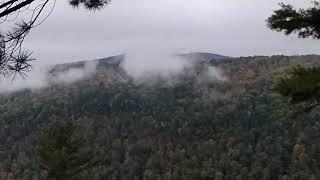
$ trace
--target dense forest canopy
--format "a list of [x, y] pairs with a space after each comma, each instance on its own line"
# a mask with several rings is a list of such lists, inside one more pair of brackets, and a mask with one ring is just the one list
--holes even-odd
[[[122, 65], [122, 61], [114, 57], [98, 60], [95, 71], [77, 81], [70, 83], [61, 83], [53, 80], [62, 73], [73, 67], [83, 68], [86, 62], [57, 65], [48, 72], [48, 86], [37, 89], [25, 89], [0, 95], [0, 179], [21, 180], [26, 179], [83, 180], [87, 179], [98, 180], [104, 179], [111, 180], [261, 180], [313, 180], [320, 179], [320, 112], [315, 107], [320, 105], [319, 75], [320, 55], [296, 56], [260, 56], [233, 58], [214, 54], [218, 59], [210, 58], [212, 54], [202, 53], [203, 59], [188, 55], [184, 58], [192, 63], [179, 72], [165, 77], [145, 73], [146, 81], [138, 81], [127, 73]], [[22, 50], [22, 43], [31, 29], [41, 24], [36, 24], [45, 7], [55, 0], [9, 0], [0, 2], [0, 16], [6, 23], [8, 17], [17, 13], [17, 17], [23, 17], [20, 10], [28, 6], [27, 10], [33, 13], [31, 21], [21, 21], [7, 32], [0, 35], [0, 74], [6, 76], [11, 73], [25, 76], [24, 71], [30, 70], [31, 53]], [[320, 40], [319, 18], [320, 14], [320, 3], [314, 0], [313, 7], [302, 9], [295, 9], [292, 5], [282, 4], [267, 21], [270, 30], [284, 31], [286, 35], [297, 33], [302, 38], [312, 37]], [[68, 0], [71, 6], [93, 10], [100, 9], [109, 4], [111, 0]], [[215, 75], [208, 76], [213, 69]], [[217, 69], [221, 74], [217, 78]]]
[[[217, 62], [202, 62], [167, 80], [157, 79], [152, 86], [145, 84], [138, 84], [124, 73], [118, 65], [106, 63], [98, 67], [97, 72], [92, 76], [71, 85], [53, 84], [48, 88], [35, 92], [26, 90], [0, 97], [0, 117], [1, 121], [0, 138], [0, 179], [44, 179], [48, 177], [60, 177], [42, 167], [52, 167], [52, 160], [43, 165], [39, 166], [39, 158], [45, 162], [53, 157], [45, 155], [48, 150], [38, 152], [40, 147], [55, 146], [58, 136], [52, 136], [52, 132], [61, 131], [61, 136], [75, 137], [75, 139], [62, 143], [62, 147], [72, 147], [74, 156], [86, 152], [95, 154], [93, 164], [73, 175], [74, 179], [146, 180], [169, 179], [175, 180], [214, 179], [228, 180], [249, 179], [281, 179], [304, 180], [319, 179], [320, 128], [318, 110], [307, 114], [299, 113], [302, 105], [289, 105], [288, 100], [273, 92], [273, 84], [287, 70], [299, 64], [306, 67], [319, 65], [320, 56], [274, 56], [272, 57], [245, 57]], [[222, 71], [228, 81], [203, 81], [200, 76], [214, 65]], [[72, 130], [74, 125], [67, 125], [72, 136], [68, 135], [68, 131], [63, 131], [58, 124], [71, 123], [82, 129], [78, 133]], [[70, 170], [79, 168], [83, 162], [79, 161], [63, 171], [59, 170], [54, 172], [66, 173]], [[68, 156], [59, 156], [63, 159], [54, 158], [57, 163], [69, 158]], [[64, 152], [59, 148], [54, 148], [57, 152]]]

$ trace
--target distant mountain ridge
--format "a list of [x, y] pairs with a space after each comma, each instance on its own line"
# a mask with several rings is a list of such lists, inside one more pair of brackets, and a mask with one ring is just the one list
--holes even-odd
[[62, 72], [67, 70], [71, 68], [84, 68], [87, 63], [91, 63], [96, 64], [99, 66], [104, 65], [118, 65], [123, 61], [125, 60], [125, 55], [123, 54], [121, 55], [112, 56], [108, 57], [94, 60], [82, 61], [81, 61], [69, 63], [58, 64], [54, 66], [53, 67], [50, 72], [51, 73], [58, 72]]
[[222, 55], [209, 53], [195, 52], [196, 53], [191, 53], [181, 54], [177, 55], [188, 60], [204, 62], [215, 60], [227, 60], [233, 58], [231, 57], [230, 57]]
[[[69, 63], [59, 64], [55, 65], [50, 72], [63, 71], [64, 71], [70, 68], [82, 68], [84, 67], [86, 63], [97, 63], [98, 66], [109, 65], [119, 65], [125, 60], [126, 56], [125, 54], [120, 54], [122, 55], [117, 55], [99, 59], [86, 61], [81, 61]], [[174, 55], [193, 62], [195, 63], [206, 62], [221, 62], [223, 61], [232, 59], [232, 57], [224, 56], [222, 55], [209, 53], [195, 52], [196, 53], [192, 53], [180, 54]]]

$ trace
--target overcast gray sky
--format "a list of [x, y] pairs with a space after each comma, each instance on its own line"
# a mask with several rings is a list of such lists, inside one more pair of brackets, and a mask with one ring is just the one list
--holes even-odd
[[[263, 55], [284, 54], [288, 55], [297, 54], [309, 54], [314, 53], [319, 54], [320, 41], [314, 40], [299, 40], [295, 35], [287, 37], [281, 33], [273, 32], [266, 28], [265, 20], [278, 6], [279, 0], [113, 0], [109, 6], [97, 12], [87, 12], [81, 9], [75, 10], [68, 5], [67, 0], [57, 0], [56, 8], [46, 22], [33, 31], [26, 41], [25, 46], [34, 52], [35, 57], [43, 63], [61, 62], [92, 59], [139, 50], [143, 52], [144, 49], [149, 50], [164, 49], [171, 52], [193, 52], [198, 51], [215, 53], [232, 56]], [[285, 2], [293, 3], [298, 7], [304, 7], [310, 4], [310, 0], [290, 0]]]

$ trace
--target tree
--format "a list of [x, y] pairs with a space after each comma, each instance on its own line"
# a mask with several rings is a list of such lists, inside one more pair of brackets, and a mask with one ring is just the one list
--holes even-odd
[[314, 6], [307, 9], [296, 9], [291, 5], [280, 3], [281, 9], [274, 11], [274, 14], [267, 19], [267, 25], [271, 30], [275, 30], [280, 32], [283, 31], [287, 35], [294, 33], [298, 33], [299, 38], [303, 38], [312, 37], [316, 39], [320, 39], [320, 2], [314, 0], [313, 5]]
[[320, 84], [319, 86], [320, 78], [320, 67], [315, 67], [307, 68], [300, 66], [294, 68], [277, 82], [274, 89], [281, 94], [287, 97], [289, 97], [292, 103], [306, 103], [307, 105], [306, 111], [309, 111], [316, 107], [320, 105]]
[[[31, 57], [32, 53], [28, 51], [22, 50], [22, 45], [25, 38], [29, 34], [30, 30], [38, 26], [47, 19], [47, 18], [52, 12], [55, 6], [56, 0], [6, 0], [0, 4], [0, 23], [4, 27], [9, 26], [13, 24], [13, 27], [8, 30], [2, 30], [0, 34], [0, 74], [3, 76], [12, 75], [12, 73], [14, 78], [18, 73], [24, 77], [25, 77], [27, 71], [31, 70], [31, 66], [30, 61], [35, 60]], [[95, 10], [100, 9], [109, 4], [110, 0], [68, 0], [71, 6], [77, 8], [82, 6], [86, 9], [91, 10]], [[48, 12], [44, 9], [50, 5], [51, 3], [51, 10]]]
[[68, 121], [66, 122], [56, 122], [51, 125], [45, 130], [44, 130], [40, 136], [37, 150], [39, 158], [39, 162], [40, 168], [46, 171], [49, 179], [63, 180], [64, 179], [70, 179], [79, 173], [92, 167], [96, 162], [95, 155], [92, 150], [87, 148], [89, 147], [85, 145], [85, 140], [81, 135], [80, 137], [79, 127], [73, 123]]
[[[274, 11], [274, 14], [269, 17], [267, 21], [267, 26], [271, 29], [279, 32], [284, 31], [285, 35], [289, 35], [293, 33], [297, 33], [299, 38], [306, 38], [311, 37], [315, 39], [320, 39], [320, 1], [314, 1], [312, 7], [305, 9], [295, 9], [292, 5], [281, 3], [281, 9]], [[274, 89], [282, 95], [290, 98], [292, 103], [305, 103], [308, 105], [306, 110], [308, 111], [320, 105], [320, 67], [316, 67], [308, 68], [300, 66], [290, 71], [286, 76], [282, 78], [277, 82]]]

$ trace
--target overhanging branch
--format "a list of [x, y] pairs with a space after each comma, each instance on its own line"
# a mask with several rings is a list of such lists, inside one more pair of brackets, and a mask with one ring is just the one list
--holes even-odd
[[0, 13], [0, 18], [4, 17], [24, 7], [30, 4], [36, 0], [27, 0], [25, 1], [20, 3], [11, 8], [8, 9]]
[[0, 9], [1, 9], [8, 6], [13, 4], [14, 3], [18, 2], [20, 0], [11, 0], [7, 2], [4, 2], [4, 3], [0, 5]]

